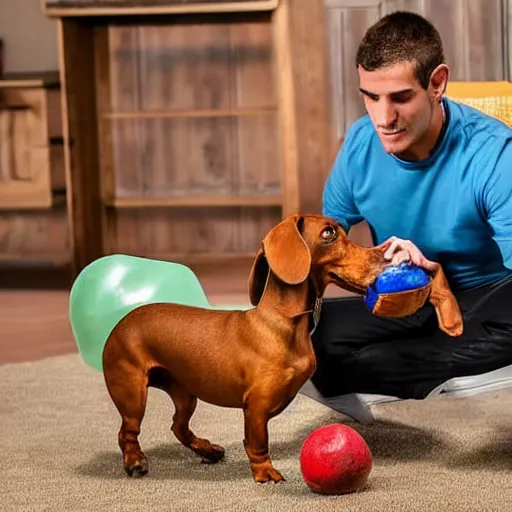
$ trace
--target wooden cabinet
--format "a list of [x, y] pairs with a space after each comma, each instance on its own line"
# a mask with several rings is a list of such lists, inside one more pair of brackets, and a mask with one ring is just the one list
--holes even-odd
[[69, 265], [70, 256], [66, 206], [66, 191], [59, 72], [41, 73], [5, 74], [0, 77], [0, 267], [2, 271], [17, 266], [24, 268], [28, 265], [45, 268]]
[[20, 210], [50, 208], [65, 190], [64, 175], [64, 168], [61, 156], [62, 152], [62, 138], [59, 82], [58, 73], [49, 73], [36, 75], [22, 74], [0, 76], [0, 212], [4, 210]]
[[253, 257], [266, 233], [273, 225], [294, 211], [320, 211], [322, 186], [329, 167], [330, 142], [325, 74], [323, 18], [323, 4], [309, 0], [202, 1], [169, 2], [46, 1], [45, 13], [58, 19], [64, 99], [64, 134], [70, 178], [70, 212], [75, 271], [101, 255], [117, 252], [190, 263], [204, 260]]

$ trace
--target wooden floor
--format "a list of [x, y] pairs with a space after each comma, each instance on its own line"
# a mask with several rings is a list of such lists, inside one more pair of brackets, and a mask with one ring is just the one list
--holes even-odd
[[[59, 282], [45, 282], [40, 278], [29, 274], [23, 285], [17, 287], [12, 278], [7, 289], [6, 280], [0, 279], [3, 287], [0, 291], [0, 364], [35, 360], [47, 357], [77, 352], [68, 320], [68, 303], [69, 287]], [[247, 281], [252, 261], [241, 260], [222, 265], [198, 265], [193, 269], [200, 281], [211, 304], [249, 304]], [[344, 295], [341, 290], [328, 290], [327, 295]]]

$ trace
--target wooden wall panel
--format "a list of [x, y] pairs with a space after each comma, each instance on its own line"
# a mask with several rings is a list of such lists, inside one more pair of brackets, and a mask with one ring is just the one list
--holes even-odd
[[273, 46], [274, 35], [270, 23], [248, 23], [241, 25], [231, 25], [230, 34], [233, 69], [232, 87], [233, 95], [232, 101], [237, 108], [252, 109], [266, 109], [267, 111], [259, 115], [236, 117], [232, 139], [237, 142], [234, 146], [234, 165], [237, 175], [235, 180], [236, 186], [241, 194], [248, 195], [270, 194], [277, 195], [283, 191], [281, 175], [279, 165], [280, 159], [277, 108], [277, 89], [274, 68], [276, 64]]
[[122, 210], [117, 213], [117, 233], [114, 244], [118, 252], [175, 261], [193, 262], [200, 261], [207, 254], [208, 258], [225, 257], [234, 254], [240, 257], [245, 254], [250, 257], [254, 256], [264, 235], [280, 220], [280, 208], [224, 208], [220, 207], [215, 209], [214, 216], [209, 208], [184, 208], [137, 210]]
[[504, 66], [503, 37], [500, 0], [428, 0], [425, 14], [438, 27], [445, 46], [446, 59], [451, 68], [451, 79], [456, 81], [485, 80], [501, 80], [504, 76]]
[[101, 38], [97, 37], [96, 44], [101, 46], [98, 50], [110, 57], [105, 72], [109, 74], [105, 79], [110, 86], [105, 93], [107, 97], [99, 108], [104, 109], [110, 108], [112, 112], [125, 111], [135, 111], [139, 109], [141, 96], [140, 89], [140, 67], [138, 55], [139, 43], [139, 31], [137, 27], [119, 24], [114, 27], [97, 29], [95, 33], [99, 35], [101, 31], [106, 33], [101, 34]]
[[69, 265], [70, 259], [70, 252], [69, 235], [65, 209], [61, 208], [29, 212], [4, 212], [0, 217], [0, 267], [5, 263], [11, 264], [28, 263], [34, 265], [46, 264], [51, 265]]
[[231, 70], [230, 33], [229, 26], [223, 23], [214, 25], [210, 24], [203, 27], [197, 24], [183, 25], [144, 26], [139, 28], [138, 54], [140, 59], [141, 108], [146, 111], [150, 110], [179, 109], [201, 109], [228, 108], [231, 103], [232, 92], [231, 83]]
[[[117, 120], [113, 122], [113, 164], [115, 171], [115, 198], [146, 197], [150, 198], [194, 196], [213, 194], [233, 194], [263, 196], [267, 194], [278, 194], [281, 188], [279, 170], [276, 163], [278, 138], [275, 116], [261, 115], [248, 118], [172, 119]], [[268, 141], [265, 146], [262, 141]]]
[[[297, 175], [297, 183], [290, 183], [290, 191], [297, 187], [298, 211], [314, 213], [321, 212], [321, 201], [323, 186], [335, 154], [336, 141], [330, 128], [333, 114], [330, 101], [331, 89], [329, 78], [330, 69], [328, 57], [328, 42], [324, 29], [325, 11], [323, 0], [287, 0], [289, 42], [293, 73], [293, 103], [291, 107], [295, 119]], [[284, 90], [282, 95], [287, 96], [288, 92]]]
[[421, 13], [425, 12], [428, 0], [390, 0], [384, 1], [380, 0], [380, 4], [381, 14], [384, 15], [390, 12], [397, 10], [403, 10]]
[[359, 2], [344, 0], [326, 0], [327, 10], [327, 22], [330, 45], [330, 65], [333, 95], [333, 105], [335, 116], [334, 121], [335, 137], [340, 140], [354, 121], [365, 113], [363, 104], [360, 98], [357, 72], [355, 64], [355, 60], [358, 44], [368, 27], [378, 20], [381, 14], [381, 2], [374, 0]]
[[504, 68], [505, 60], [503, 51], [505, 35], [503, 30], [502, 13], [503, 6], [508, 0], [398, 0], [389, 0], [382, 3], [382, 14], [403, 8], [424, 15], [434, 23], [440, 32], [444, 45], [447, 60], [450, 66], [452, 80], [501, 80], [504, 76]]
[[[210, 192], [229, 193], [265, 193], [266, 187], [273, 193], [280, 192], [279, 173], [275, 172], [278, 160], [275, 85], [272, 70], [272, 40], [269, 23], [246, 23], [236, 26], [221, 23], [208, 25], [117, 27], [109, 28], [109, 47], [102, 50], [110, 52], [110, 74], [111, 90], [109, 111], [113, 120], [113, 161], [115, 177], [115, 195], [119, 197], [140, 196], [156, 197]], [[247, 114], [231, 115], [233, 109], [248, 109]], [[208, 117], [212, 110], [220, 111], [219, 117]], [[173, 111], [176, 118], [168, 118]]]

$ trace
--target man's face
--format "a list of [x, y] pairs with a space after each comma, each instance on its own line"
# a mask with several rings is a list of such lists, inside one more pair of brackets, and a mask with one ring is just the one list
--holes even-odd
[[358, 70], [360, 82], [360, 90], [363, 95], [365, 106], [386, 152], [391, 153], [410, 159], [416, 159], [425, 158], [436, 142], [437, 133], [433, 134], [432, 128], [435, 104], [429, 91], [422, 88], [414, 74], [414, 68], [412, 63], [404, 62], [370, 72], [359, 66]]

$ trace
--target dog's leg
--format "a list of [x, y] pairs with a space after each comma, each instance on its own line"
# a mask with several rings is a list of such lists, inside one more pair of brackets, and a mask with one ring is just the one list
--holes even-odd
[[270, 418], [268, 413], [269, 409], [267, 402], [257, 399], [253, 396], [244, 403], [244, 421], [245, 435], [244, 444], [245, 450], [249, 459], [254, 479], [257, 483], [274, 482], [285, 480], [283, 476], [274, 468], [269, 457], [268, 442], [268, 422]]
[[120, 365], [110, 368], [105, 366], [104, 373], [106, 382], [109, 393], [122, 418], [122, 424], [119, 432], [118, 441], [123, 455], [124, 467], [129, 476], [139, 477], [145, 475], [148, 471], [148, 465], [147, 458], [141, 450], [138, 440], [140, 432], [140, 426], [145, 413], [147, 398], [147, 377], [141, 369], [132, 366], [120, 372]]
[[202, 457], [205, 462], [215, 463], [221, 460], [224, 456], [225, 451], [223, 447], [218, 445], [213, 444], [208, 440], [197, 437], [189, 428], [189, 423], [197, 405], [197, 398], [189, 393], [185, 388], [175, 381], [171, 381], [166, 390], [173, 402], [175, 407], [175, 412], [171, 429], [175, 436], [183, 445]]

